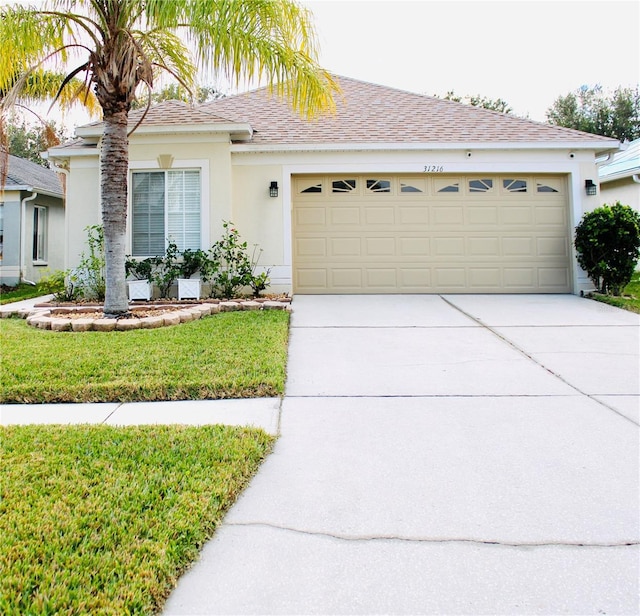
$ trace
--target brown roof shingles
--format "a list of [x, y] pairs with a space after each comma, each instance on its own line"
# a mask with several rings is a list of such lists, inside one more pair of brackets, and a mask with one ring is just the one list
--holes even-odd
[[[265, 88], [205, 103], [199, 109], [239, 122], [248, 122], [254, 130], [252, 143], [267, 145], [333, 144], [452, 143], [534, 143], [599, 142], [600, 146], [607, 138], [561, 127], [553, 126], [505, 114], [433, 97], [413, 93], [343, 77], [336, 77], [342, 89], [342, 96], [337, 96], [337, 113], [324, 115], [311, 120], [304, 120], [285, 102]], [[612, 147], [617, 143], [611, 140]]]

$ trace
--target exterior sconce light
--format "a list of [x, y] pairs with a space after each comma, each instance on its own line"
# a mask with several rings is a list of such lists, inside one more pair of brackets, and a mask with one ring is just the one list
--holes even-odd
[[278, 195], [278, 186], [277, 181], [271, 181], [269, 188], [269, 193], [270, 197], [277, 197]]
[[591, 179], [587, 179], [585, 182], [585, 186], [586, 194], [589, 196], [593, 196], [597, 194], [597, 186]]

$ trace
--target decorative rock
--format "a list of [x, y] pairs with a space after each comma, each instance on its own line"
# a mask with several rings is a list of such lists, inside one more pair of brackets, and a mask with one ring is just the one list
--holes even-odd
[[71, 331], [71, 321], [67, 319], [53, 318], [51, 320], [51, 331]]
[[93, 323], [93, 329], [96, 331], [114, 331], [116, 328], [117, 322], [116, 324], [116, 319], [110, 319], [104, 318], [102, 319], [96, 319]]
[[40, 315], [41, 316], [35, 316], [32, 321], [29, 322], [30, 325], [40, 329], [49, 330], [51, 329], [51, 319], [48, 317]]
[[241, 310], [242, 308], [239, 302], [231, 301], [224, 301], [219, 304], [220, 311], [225, 312]]
[[71, 325], [72, 325], [71, 329], [75, 332], [80, 332], [89, 331], [93, 328], [94, 319], [86, 318], [76, 319], [72, 320]]
[[116, 330], [121, 331], [127, 331], [140, 328], [140, 319], [134, 318], [128, 319], [116, 319], [117, 323], [116, 326]]
[[179, 316], [180, 322], [181, 323], [189, 322], [195, 319], [192, 313], [188, 310], [182, 310], [175, 313]]
[[164, 325], [167, 326], [176, 325], [180, 324], [181, 320], [180, 319], [180, 315], [176, 312], [172, 313], [167, 313], [162, 316]]
[[285, 304], [278, 301], [268, 300], [270, 301], [265, 301], [263, 304], [264, 309], [280, 310], [284, 310], [285, 308]]
[[253, 301], [246, 301], [242, 303], [242, 306], [244, 310], [261, 310], [263, 306], [263, 302]]
[[212, 304], [207, 304], [210, 308], [210, 314], [212, 315], [217, 314], [221, 311], [220, 304], [218, 303], [210, 303]]
[[151, 329], [163, 327], [164, 323], [164, 320], [162, 316], [152, 316], [150, 317], [144, 317], [139, 320], [141, 329]]
[[192, 308], [192, 311], [197, 312], [200, 316], [201, 317], [207, 316], [211, 314], [212, 305], [208, 304], [200, 304], [202, 305], [197, 305]]

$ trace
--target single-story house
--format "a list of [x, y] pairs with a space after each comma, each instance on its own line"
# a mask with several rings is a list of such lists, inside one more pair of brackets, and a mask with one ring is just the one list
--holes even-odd
[[[207, 248], [220, 237], [223, 221], [232, 221], [245, 241], [263, 248], [260, 264], [271, 269], [272, 290], [306, 294], [364, 293], [577, 293], [592, 286], [577, 264], [572, 243], [574, 229], [584, 212], [600, 205], [596, 159], [618, 150], [619, 141], [449, 101], [338, 76], [342, 92], [335, 113], [306, 121], [266, 88], [213, 101], [194, 108], [173, 100], [154, 106], [130, 139], [130, 206], [128, 222], [130, 254], [142, 257], [162, 252], [169, 236], [182, 248]], [[77, 141], [49, 150], [50, 159], [68, 170], [68, 251], [71, 267], [84, 249], [84, 228], [100, 221], [98, 152], [104, 125], [98, 122], [77, 128]], [[133, 128], [142, 113], [136, 110], [129, 119]]]
[[64, 192], [58, 174], [51, 170], [25, 159], [8, 155], [8, 172], [0, 194], [0, 284], [14, 285], [21, 281], [36, 282], [43, 276], [65, 268], [65, 223]]
[[623, 204], [633, 207], [636, 211], [640, 212], [640, 138], [622, 146], [623, 150], [612, 154], [604, 161], [598, 167], [602, 203], [612, 204], [618, 201]]

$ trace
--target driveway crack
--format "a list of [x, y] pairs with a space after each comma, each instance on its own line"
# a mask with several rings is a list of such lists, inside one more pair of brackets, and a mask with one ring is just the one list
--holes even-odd
[[580, 389], [560, 375], [545, 365], [505, 336], [500, 333], [476, 317], [467, 312], [445, 297], [441, 295], [440, 298], [450, 306], [489, 332], [508, 345], [513, 349], [531, 361], [572, 389], [581, 395], [586, 397], [592, 400], [599, 405], [613, 412], [622, 418], [636, 426], [640, 425], [635, 421], [604, 402]]
[[417, 544], [467, 544], [522, 548], [564, 547], [571, 548], [614, 548], [631, 547], [640, 545], [640, 540], [624, 540], [617, 542], [541, 541], [536, 542], [528, 541], [503, 541], [499, 540], [461, 537], [412, 537], [394, 534], [365, 534], [361, 535], [308, 530], [265, 522], [226, 522], [221, 526], [232, 527], [241, 527], [264, 528], [307, 536], [324, 538], [353, 543], [366, 542], [393, 542]]

